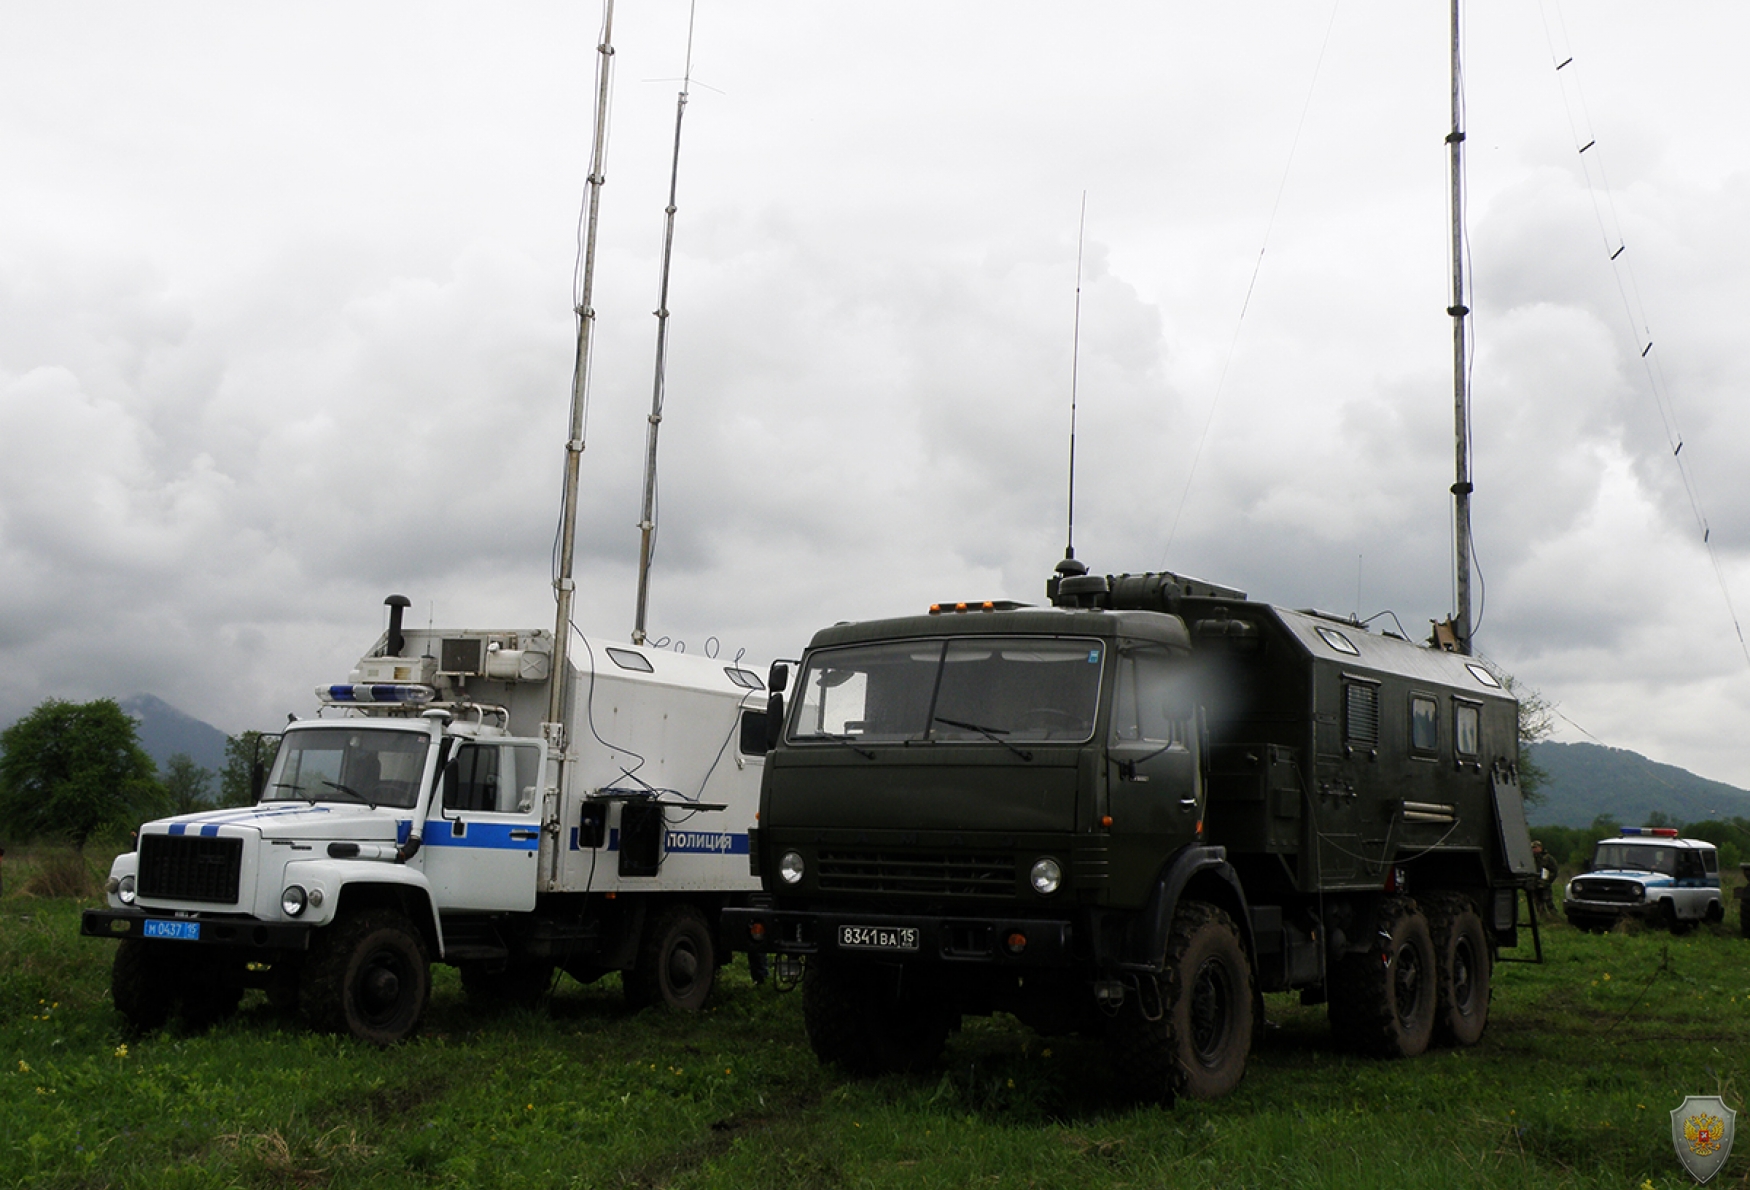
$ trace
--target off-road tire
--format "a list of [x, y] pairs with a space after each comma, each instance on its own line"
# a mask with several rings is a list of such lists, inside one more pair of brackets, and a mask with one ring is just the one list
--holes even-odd
[[1438, 893], [1422, 899], [1429, 925], [1436, 959], [1437, 990], [1434, 1039], [1436, 1044], [1466, 1047], [1477, 1044], [1486, 1029], [1491, 997], [1493, 952], [1479, 914], [1470, 898], [1458, 893]]
[[111, 990], [114, 1005], [132, 1032], [145, 1033], [162, 1028], [168, 1021], [175, 1006], [174, 973], [155, 944], [136, 939], [123, 939], [119, 944], [112, 967]]
[[429, 1000], [430, 982], [427, 953], [421, 936], [401, 914], [388, 910], [373, 910], [343, 918], [316, 933], [300, 979], [300, 1007], [313, 1026], [326, 1031], [345, 1032], [362, 1041], [381, 1046], [393, 1045], [416, 1032]]
[[1750, 898], [1739, 900], [1741, 934], [1746, 938], [1750, 938]]
[[922, 1072], [933, 1066], [942, 1053], [953, 1019], [942, 997], [929, 994], [928, 989], [907, 987], [907, 973], [816, 958], [809, 960], [803, 977], [803, 1005], [805, 1028], [818, 1059], [855, 1075]]
[[555, 969], [553, 963], [524, 959], [507, 961], [495, 970], [486, 963], [470, 962], [459, 965], [461, 982], [471, 1006], [482, 1011], [499, 1011], [507, 1009], [534, 1009], [540, 1005], [551, 988]]
[[1714, 925], [1723, 923], [1725, 915], [1723, 902], [1715, 900], [1709, 902], [1702, 919], [1705, 924]]
[[1685, 936], [1694, 929], [1696, 922], [1679, 918], [1673, 899], [1667, 898], [1660, 903], [1660, 923], [1674, 936]]
[[716, 962], [713, 934], [704, 916], [691, 905], [675, 905], [654, 914], [649, 923], [633, 969], [623, 973], [623, 987], [627, 1004], [636, 1010], [659, 1003], [675, 1011], [699, 1011], [707, 1000], [714, 984]]
[[[1115, 1069], [1127, 1090], [1142, 1099], [1170, 1104], [1177, 1095], [1210, 1100], [1228, 1095], [1243, 1078], [1254, 1027], [1254, 1001], [1249, 963], [1237, 928], [1228, 913], [1202, 902], [1184, 901], [1177, 907], [1164, 955], [1158, 1005], [1133, 993], [1107, 1021], [1106, 1035]], [[1159, 1008], [1158, 1019], [1148, 1019]]]
[[1381, 903], [1374, 938], [1366, 952], [1343, 955], [1332, 972], [1328, 1011], [1334, 1035], [1341, 1044], [1356, 1051], [1384, 1058], [1413, 1057], [1425, 1051], [1433, 1036], [1437, 995], [1437, 964], [1428, 922], [1412, 899], [1392, 896]]

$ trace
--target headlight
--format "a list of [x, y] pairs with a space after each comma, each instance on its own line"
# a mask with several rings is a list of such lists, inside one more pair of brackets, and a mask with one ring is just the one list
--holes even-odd
[[283, 891], [281, 904], [282, 910], [287, 916], [296, 917], [304, 912], [308, 899], [305, 889], [298, 885], [288, 885]]
[[121, 878], [115, 890], [118, 898], [124, 905], [132, 905], [136, 898], [135, 876], [128, 875]]
[[1034, 890], [1041, 895], [1050, 895], [1060, 887], [1062, 876], [1061, 866], [1058, 861], [1050, 857], [1041, 857], [1034, 862], [1030, 871], [1030, 882]]
[[789, 851], [782, 856], [779, 865], [779, 874], [781, 879], [785, 884], [794, 886], [800, 883], [804, 875], [805, 867], [801, 856], [796, 851]]

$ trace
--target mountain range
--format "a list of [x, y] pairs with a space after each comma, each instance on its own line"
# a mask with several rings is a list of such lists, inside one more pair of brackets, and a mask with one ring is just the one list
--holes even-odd
[[[1532, 824], [1584, 827], [1603, 814], [1623, 824], [1638, 824], [1656, 811], [1681, 824], [1713, 817], [1750, 817], [1750, 792], [1629, 751], [1597, 744], [1541, 742], [1527, 748], [1528, 757], [1547, 774], [1541, 802], [1527, 809]], [[118, 701], [122, 709], [136, 720], [139, 743], [162, 771], [172, 754], [185, 753], [201, 766], [217, 773], [224, 768], [227, 734], [152, 695], [143, 693]]]

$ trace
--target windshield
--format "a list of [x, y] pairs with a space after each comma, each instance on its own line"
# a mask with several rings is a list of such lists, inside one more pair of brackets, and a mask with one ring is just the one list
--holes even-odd
[[284, 737], [263, 794], [263, 800], [347, 801], [404, 808], [414, 807], [431, 739], [422, 732], [367, 730], [336, 726], [289, 731]]
[[1606, 842], [1598, 844], [1594, 858], [1593, 870], [1632, 870], [1676, 874], [1676, 847], [1662, 845], [1653, 846]]
[[824, 737], [871, 742], [937, 741], [1084, 742], [1093, 732], [1105, 647], [1099, 640], [1016, 637], [976, 637], [900, 642], [822, 650], [811, 656], [799, 687], [798, 707], [787, 738], [795, 742]]

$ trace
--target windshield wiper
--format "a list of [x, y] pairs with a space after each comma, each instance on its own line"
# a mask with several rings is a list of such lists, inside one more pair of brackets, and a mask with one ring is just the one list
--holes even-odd
[[821, 731], [817, 731], [810, 734], [802, 739], [825, 739], [851, 749], [866, 758], [872, 760], [876, 759], [876, 754], [856, 743], [853, 737]]
[[[320, 783], [353, 798], [362, 804], [366, 804], [373, 810], [377, 808], [377, 804], [349, 786], [324, 779]], [[312, 796], [311, 802], [312, 806], [317, 799]]]
[[933, 722], [976, 732], [997, 743], [1001, 744], [1019, 758], [1030, 762], [1033, 758], [1031, 753], [1017, 747], [1002, 737], [1006, 733], [1001, 730], [969, 722], [961, 721], [940, 716], [934, 716]]

